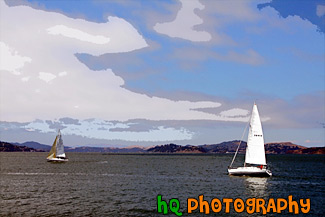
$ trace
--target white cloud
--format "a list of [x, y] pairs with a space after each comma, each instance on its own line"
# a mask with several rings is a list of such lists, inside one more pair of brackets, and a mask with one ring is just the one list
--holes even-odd
[[325, 14], [325, 5], [317, 5], [316, 12], [317, 16], [320, 17], [324, 16]]
[[47, 29], [48, 33], [54, 35], [61, 35], [69, 38], [78, 39], [78, 40], [92, 43], [97, 44], [107, 44], [110, 40], [109, 38], [101, 35], [93, 35], [86, 32], [84, 32], [80, 30], [72, 28], [62, 25], [57, 25]]
[[242, 109], [238, 108], [233, 108], [235, 109], [232, 109], [220, 112], [220, 115], [222, 116], [231, 117], [242, 116], [246, 116], [250, 113], [248, 112], [250, 111]]
[[158, 23], [154, 26], [154, 30], [161, 34], [165, 34], [171, 37], [175, 37], [197, 42], [207, 41], [211, 40], [211, 36], [208, 32], [195, 30], [195, 26], [203, 23], [203, 20], [195, 13], [195, 9], [203, 10], [204, 6], [197, 0], [190, 0], [192, 1], [184, 0], [180, 0], [182, 4], [182, 8], [178, 12], [176, 18], [171, 22], [162, 23]]
[[26, 125], [21, 127], [21, 128], [25, 129], [29, 131], [38, 131], [42, 133], [54, 132], [53, 131], [53, 129], [50, 129], [48, 124], [43, 121], [39, 120], [35, 120], [37, 121], [34, 121]]
[[58, 74], [60, 77], [65, 76], [68, 74], [66, 71], [62, 71], [64, 72], [61, 72]]
[[[132, 25], [122, 19], [114, 17], [109, 17], [109, 22], [98, 24], [79, 19], [72, 19], [58, 13], [36, 10], [26, 6], [9, 7], [1, 1], [1, 9], [0, 19], [7, 21], [0, 23], [0, 28], [5, 32], [1, 36], [1, 41], [14, 47], [18, 53], [22, 53], [34, 61], [27, 64], [14, 65], [20, 68], [21, 76], [15, 76], [9, 73], [1, 73], [0, 85], [1, 107], [1, 116], [3, 121], [31, 121], [36, 119], [49, 120], [62, 117], [68, 117], [81, 119], [98, 118], [105, 120], [114, 120], [125, 121], [131, 119], [164, 120], [209, 120], [232, 121], [247, 121], [242, 117], [223, 117], [197, 110], [201, 108], [220, 107], [220, 103], [208, 101], [201, 102], [175, 101], [157, 97], [150, 97], [146, 95], [132, 92], [122, 87], [124, 80], [120, 77], [115, 75], [111, 69], [96, 71], [91, 70], [77, 60], [74, 54], [80, 52], [95, 54], [111, 53], [132, 51], [147, 46], [145, 41]], [[52, 26], [62, 25], [94, 35], [102, 35], [111, 39], [110, 43], [100, 45], [83, 41], [73, 38], [56, 35], [48, 34], [47, 30]], [[29, 77], [28, 82], [21, 82], [22, 77]], [[10, 28], [22, 24], [24, 28]], [[24, 40], [18, 40], [20, 36], [24, 36]], [[47, 84], [51, 82], [51, 89]], [[25, 21], [21, 24], [21, 20]]]
[[[140, 131], [136, 132], [128, 131], [123, 132], [117, 131], [112, 131], [112, 129], [117, 128], [121, 128], [128, 129], [132, 123], [115, 123], [102, 120], [98, 119], [94, 119], [90, 120], [83, 120], [79, 121], [78, 125], [74, 124], [70, 124], [59, 122], [62, 127], [61, 132], [65, 135], [75, 135], [94, 139], [117, 140], [131, 141], [138, 142], [136, 141], [153, 142], [164, 141], [189, 140], [193, 137], [193, 133], [183, 128], [177, 129], [170, 127], [159, 126], [157, 128], [146, 131]], [[57, 129], [51, 129], [48, 123], [40, 120], [37, 120], [20, 127], [29, 131], [38, 131], [42, 133], [47, 133], [56, 132]]]
[[242, 43], [239, 39], [234, 40], [228, 33], [225, 33], [225, 29], [234, 24], [242, 23], [246, 26], [259, 21], [261, 17], [256, 5], [252, 6], [252, 1], [234, 1], [222, 0], [214, 1], [206, 0], [196, 1], [180, 0], [182, 4], [182, 8], [178, 12], [175, 19], [172, 22], [158, 23], [153, 28], [159, 33], [165, 34], [171, 37], [176, 37], [196, 42], [203, 41], [224, 46], [228, 46], [228, 52], [219, 52], [215, 50], [212, 52], [207, 52], [206, 49], [202, 52], [197, 52], [200, 50], [195, 47], [191, 52], [183, 51], [189, 48], [181, 48], [177, 55], [186, 61], [185, 66], [189, 63], [187, 57], [193, 58], [194, 61], [196, 61], [213, 57], [218, 60], [236, 62], [247, 64], [256, 65], [264, 63], [264, 59], [256, 50], [249, 48], [241, 52], [235, 51], [233, 49]]
[[39, 72], [39, 79], [40, 79], [46, 82], [47, 83], [48, 83], [52, 80], [56, 78], [57, 76], [51, 73], [43, 72]]
[[16, 75], [19, 75], [20, 73], [20, 69], [23, 68], [26, 63], [30, 63], [32, 60], [30, 57], [22, 56], [15, 50], [14, 49], [9, 47], [8, 45], [3, 42], [0, 41], [0, 70], [3, 70], [8, 71]]
[[177, 37], [193, 41], [204, 41], [213, 44], [232, 46], [238, 46], [238, 40], [233, 39], [226, 31], [230, 24], [246, 23], [250, 23], [258, 21], [260, 17], [256, 6], [252, 6], [252, 1], [238, 1], [220, 0], [216, 1], [206, 0], [195, 1], [181, 0], [183, 6], [178, 13], [175, 20], [171, 22], [161, 23], [156, 24], [154, 28], [157, 32], [168, 35], [171, 37]]

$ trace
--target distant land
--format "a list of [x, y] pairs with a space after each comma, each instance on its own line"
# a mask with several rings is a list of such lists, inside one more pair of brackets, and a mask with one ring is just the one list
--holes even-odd
[[13, 145], [22, 146], [24, 146], [35, 149], [36, 150], [41, 150], [47, 152], [49, 152], [51, 148], [51, 146], [38, 143], [39, 142], [27, 141], [29, 142], [19, 143], [13, 143]]
[[[224, 142], [217, 144], [209, 144], [196, 146], [190, 145], [183, 146], [171, 143], [172, 144], [159, 145], [151, 148], [137, 147], [116, 148], [108, 147], [89, 147], [87, 146], [71, 148], [73, 147], [65, 147], [65, 152], [89, 152], [112, 153], [150, 153], [154, 154], [157, 153], [174, 154], [172, 153], [180, 154], [185, 153], [194, 154], [199, 153], [203, 154], [206, 153], [210, 154], [227, 153], [234, 153], [236, 150], [240, 141], [235, 139], [234, 141], [230, 141]], [[309, 148], [291, 143], [292, 142], [278, 142], [274, 143], [266, 143], [265, 148], [266, 154], [325, 154], [325, 147], [315, 147]], [[42, 144], [35, 142], [31, 141], [22, 143], [15, 143], [1, 142], [0, 140], [0, 152], [48, 152], [51, 148], [51, 146]], [[246, 148], [247, 144], [245, 141], [241, 141], [241, 144], [238, 153], [245, 153]]]
[[26, 146], [20, 146], [5, 142], [1, 142], [0, 140], [0, 152], [44, 152], [44, 150], [36, 149]]
[[[173, 144], [169, 144], [158, 146], [152, 147], [154, 148], [147, 149], [147, 152], [156, 153], [235, 153], [240, 141], [237, 140], [233, 141], [224, 142], [217, 144], [194, 146], [191, 145], [183, 146]], [[290, 142], [279, 142], [275, 143], [269, 143], [265, 144], [265, 148], [266, 154], [325, 154], [325, 147], [317, 147], [309, 148], [302, 146], [297, 145]], [[244, 154], [246, 149], [247, 143], [244, 141], [242, 141], [238, 153]]]

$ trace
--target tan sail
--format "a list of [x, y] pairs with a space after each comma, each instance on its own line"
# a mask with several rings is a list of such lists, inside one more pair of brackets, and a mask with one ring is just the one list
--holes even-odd
[[55, 139], [55, 140], [49, 153], [47, 159], [54, 158], [56, 157], [56, 145], [58, 137], [57, 135]]

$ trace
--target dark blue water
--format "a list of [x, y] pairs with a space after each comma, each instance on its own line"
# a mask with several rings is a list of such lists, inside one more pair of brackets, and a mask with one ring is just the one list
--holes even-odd
[[[0, 153], [0, 216], [158, 216], [164, 216], [157, 213], [157, 195], [162, 195], [163, 200], [168, 201], [173, 198], [177, 198], [180, 203], [180, 211], [185, 216], [204, 216], [197, 211], [191, 214], [187, 213], [187, 198], [192, 197], [197, 199], [199, 195], [204, 194], [204, 199], [210, 202], [214, 198], [240, 198], [244, 200], [254, 197], [267, 199], [272, 198], [287, 198], [291, 194], [295, 200], [310, 198], [311, 206], [308, 216], [324, 216], [325, 174], [324, 170], [325, 162], [324, 155], [267, 155], [268, 162], [274, 175], [270, 178], [231, 177], [227, 175], [227, 167], [231, 161], [232, 155], [108, 155], [97, 153], [68, 153], [69, 163], [55, 164], [46, 162], [47, 153]], [[220, 213], [209, 213], [215, 216], [249, 216], [246, 212], [236, 214], [230, 206], [230, 213], [225, 213], [223, 209]], [[290, 216], [294, 215], [286, 210], [279, 214], [268, 213], [267, 216]], [[261, 216], [261, 213], [256, 213], [252, 216]], [[177, 216], [170, 212], [169, 216]], [[242, 156], [237, 160], [241, 161]]]

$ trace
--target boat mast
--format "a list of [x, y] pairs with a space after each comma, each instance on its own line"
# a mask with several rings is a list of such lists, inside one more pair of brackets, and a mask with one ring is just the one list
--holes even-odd
[[237, 155], [238, 151], [244, 136], [249, 122], [247, 122], [245, 129], [243, 133], [240, 141], [234, 156], [231, 163], [229, 167], [231, 168]]

